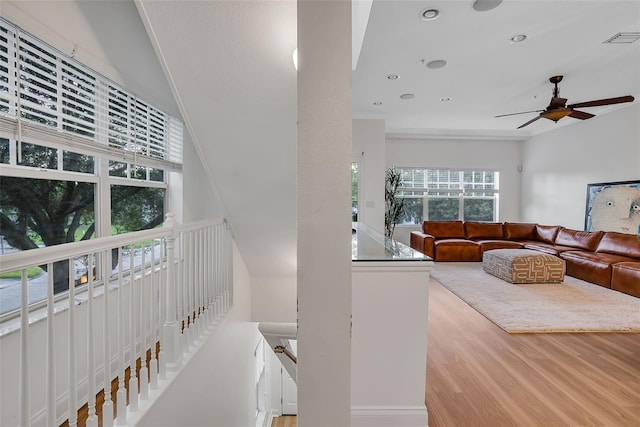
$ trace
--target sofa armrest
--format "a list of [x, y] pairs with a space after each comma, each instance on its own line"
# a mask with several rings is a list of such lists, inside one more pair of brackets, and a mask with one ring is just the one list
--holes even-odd
[[435, 249], [435, 237], [429, 234], [426, 234], [419, 231], [412, 231], [410, 237], [410, 247], [434, 259]]

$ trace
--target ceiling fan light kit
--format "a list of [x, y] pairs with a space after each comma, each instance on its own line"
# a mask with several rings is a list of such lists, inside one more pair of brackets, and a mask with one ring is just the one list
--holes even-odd
[[596, 116], [593, 114], [577, 110], [574, 108], [581, 108], [610, 105], [614, 104], [630, 102], [634, 102], [634, 97], [630, 95], [619, 97], [596, 100], [566, 105], [567, 99], [559, 97], [559, 92], [558, 83], [562, 81], [563, 76], [557, 75], [552, 77], [548, 80], [554, 85], [553, 96], [549, 105], [543, 110], [537, 110], [499, 115], [494, 117], [501, 117], [538, 112], [538, 116], [519, 126], [518, 130], [542, 118], [548, 119], [557, 122], [561, 119], [568, 116], [581, 120], [585, 120]]

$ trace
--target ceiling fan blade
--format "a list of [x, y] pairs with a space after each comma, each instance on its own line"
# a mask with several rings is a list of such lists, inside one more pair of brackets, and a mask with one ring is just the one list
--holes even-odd
[[530, 124], [541, 118], [542, 116], [539, 115], [534, 118], [523, 124], [516, 129], [519, 129], [529, 125]]
[[629, 95], [630, 96], [624, 96], [620, 97], [603, 99], [585, 102], [568, 105], [568, 108], [581, 108], [588, 107], [601, 106], [621, 103], [630, 102], [634, 102], [634, 97]]
[[531, 113], [537, 112], [538, 113], [546, 110], [532, 110], [534, 111], [529, 111], [514, 113], [504, 114], [495, 116], [495, 118], [502, 117], [517, 115]]
[[574, 118], [584, 120], [594, 117], [596, 115], [585, 112], [574, 110], [569, 116]]

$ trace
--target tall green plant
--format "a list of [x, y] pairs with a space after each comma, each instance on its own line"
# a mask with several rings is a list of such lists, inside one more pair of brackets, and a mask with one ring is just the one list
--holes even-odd
[[385, 236], [392, 238], [395, 228], [395, 227], [398, 222], [404, 206], [404, 199], [396, 197], [402, 182], [401, 173], [393, 167], [386, 170], [385, 183]]

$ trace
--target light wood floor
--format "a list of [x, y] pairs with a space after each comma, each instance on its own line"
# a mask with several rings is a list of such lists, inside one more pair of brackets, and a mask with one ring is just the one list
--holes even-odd
[[614, 427], [640, 426], [640, 334], [622, 333], [595, 333], [509, 334], [505, 332], [432, 279], [430, 290], [426, 399], [430, 427], [515, 426], [598, 426]]
[[271, 427], [297, 427], [297, 417], [295, 416], [281, 416], [273, 418], [272, 425]]
[[[505, 332], [436, 282], [432, 281], [430, 288], [426, 400], [429, 416], [429, 427], [499, 427], [506, 426], [529, 427], [599, 426], [604, 427], [640, 427], [640, 334], [622, 333], [599, 333], [509, 334]], [[279, 417], [274, 420], [273, 427], [296, 427], [295, 417]]]

